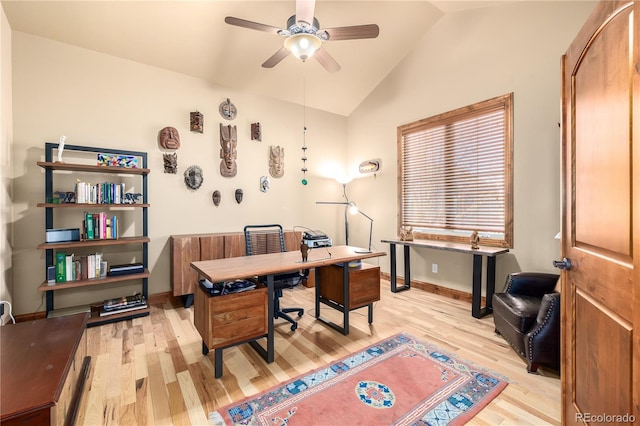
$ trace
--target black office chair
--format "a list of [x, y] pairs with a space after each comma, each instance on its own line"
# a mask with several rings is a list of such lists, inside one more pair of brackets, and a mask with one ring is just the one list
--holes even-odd
[[[283, 229], [280, 225], [274, 224], [272, 225], [249, 225], [244, 227], [244, 231], [246, 248], [246, 255], [252, 255], [265, 254], [286, 251]], [[290, 273], [278, 274], [274, 276], [274, 319], [282, 318], [291, 323], [291, 331], [297, 330], [297, 321], [292, 318], [288, 313], [297, 312], [298, 318], [304, 315], [304, 309], [300, 308], [280, 308], [280, 299], [283, 294], [283, 289], [292, 288], [303, 282], [306, 277], [305, 272], [296, 271]], [[260, 282], [266, 283], [266, 277], [258, 277]]]

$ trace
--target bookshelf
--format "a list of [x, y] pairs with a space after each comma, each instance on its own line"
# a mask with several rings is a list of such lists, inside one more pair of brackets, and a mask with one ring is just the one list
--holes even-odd
[[[45, 142], [45, 161], [40, 161], [36, 164], [45, 170], [45, 201], [36, 205], [45, 210], [45, 230], [54, 229], [54, 215], [58, 218], [67, 215], [77, 218], [78, 224], [82, 222], [83, 212], [92, 211], [119, 211], [123, 210], [140, 214], [142, 227], [140, 235], [126, 236], [119, 235], [115, 238], [87, 239], [85, 235], [81, 235], [80, 241], [40, 243], [36, 248], [46, 252], [45, 280], [38, 286], [38, 290], [46, 293], [46, 309], [47, 317], [53, 317], [64, 314], [64, 311], [72, 312], [80, 310], [90, 311], [90, 305], [55, 309], [55, 294], [59, 291], [96, 288], [127, 281], [140, 283], [140, 294], [148, 299], [148, 281], [150, 274], [148, 267], [148, 210], [150, 206], [148, 202], [148, 161], [146, 152], [73, 145], [65, 145], [63, 154], [74, 159], [62, 162], [53, 161], [53, 153], [59, 148], [57, 143]], [[86, 249], [124, 245], [132, 245], [134, 250], [139, 250], [144, 268], [142, 272], [125, 275], [75, 279], [52, 283], [47, 280], [47, 266], [56, 266], [56, 252], [65, 252], [71, 249]], [[96, 179], [109, 179], [109, 175], [122, 175], [139, 179], [141, 202], [129, 204], [110, 202], [84, 203], [54, 203], [54, 179], [56, 172], [69, 173], [95, 174]], [[91, 316], [86, 326], [91, 326], [149, 315], [150, 309], [146, 307], [104, 316]], [[137, 158], [141, 167], [131, 168], [126, 167], [97, 165], [97, 154], [106, 154], [112, 156], [128, 156]], [[84, 164], [90, 161], [94, 153], [93, 164]], [[124, 226], [119, 219], [118, 226]]]

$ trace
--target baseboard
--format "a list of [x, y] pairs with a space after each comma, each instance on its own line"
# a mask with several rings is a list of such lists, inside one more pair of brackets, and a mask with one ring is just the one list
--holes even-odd
[[[174, 305], [178, 305], [182, 304], [182, 300], [180, 296], [173, 296], [171, 291], [149, 295], [147, 302], [150, 305], [161, 305], [167, 303]], [[32, 321], [46, 318], [46, 314], [43, 310], [38, 312], [24, 314], [14, 315], [16, 323]]]
[[[445, 287], [430, 283], [415, 280], [411, 280], [411, 288], [419, 289], [430, 293], [439, 295], [453, 299], [471, 303], [472, 301], [472, 294], [462, 291]], [[397, 285], [401, 287], [405, 283], [403, 277], [397, 277]], [[390, 280], [389, 274], [385, 272], [381, 272], [381, 279]], [[481, 300], [481, 305], [486, 306], [486, 297], [483, 296]]]
[[43, 311], [39, 312], [31, 313], [26, 314], [14, 315], [15, 321], [16, 323], [32, 321], [46, 318], [46, 313]]
[[168, 292], [158, 293], [149, 295], [147, 301], [149, 305], [161, 305], [167, 303], [175, 304], [177, 303], [181, 303], [181, 299], [180, 296], [173, 296], [172, 292]]
[[[453, 299], [471, 303], [473, 296], [469, 293], [429, 283], [413, 280], [411, 280], [411, 287]], [[178, 306], [183, 304], [182, 296], [175, 296], [170, 292], [157, 293], [150, 295], [147, 300], [149, 305], [160, 305], [168, 303], [174, 306]], [[32, 321], [46, 318], [46, 313], [43, 311], [33, 313], [14, 315], [16, 323], [23, 322]], [[388, 273], [381, 272], [381, 279], [389, 281], [390, 277]], [[398, 285], [404, 285], [404, 277], [397, 277]], [[486, 299], [483, 295], [482, 300], [482, 306], [486, 305]]]

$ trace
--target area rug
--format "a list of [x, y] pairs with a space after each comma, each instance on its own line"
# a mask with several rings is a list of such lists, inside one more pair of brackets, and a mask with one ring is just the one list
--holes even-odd
[[324, 367], [272, 388], [262, 393], [231, 404], [209, 414], [210, 423], [217, 426], [238, 424], [249, 425], [455, 425], [466, 423], [503, 390], [509, 384], [505, 378], [444, 351], [432, 344], [421, 341], [407, 334], [401, 333]]

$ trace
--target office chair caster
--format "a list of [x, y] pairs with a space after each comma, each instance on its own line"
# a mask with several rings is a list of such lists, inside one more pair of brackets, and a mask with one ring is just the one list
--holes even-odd
[[297, 329], [297, 323], [293, 323], [295, 324], [292, 324], [291, 329], [292, 333], [293, 332]]

